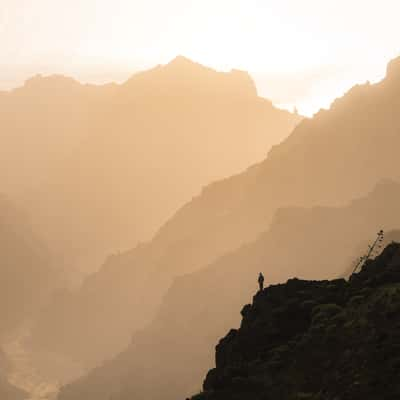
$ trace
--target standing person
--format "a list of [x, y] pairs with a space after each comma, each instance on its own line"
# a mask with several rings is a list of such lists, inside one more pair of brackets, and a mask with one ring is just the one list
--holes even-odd
[[262, 273], [260, 272], [258, 277], [259, 289], [261, 291], [263, 290], [264, 286], [264, 277]]

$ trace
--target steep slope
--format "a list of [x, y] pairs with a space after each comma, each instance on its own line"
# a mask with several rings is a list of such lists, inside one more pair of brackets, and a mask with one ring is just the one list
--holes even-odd
[[373, 192], [343, 208], [284, 209], [278, 212], [270, 229], [254, 242], [226, 255], [210, 266], [200, 271], [177, 278], [162, 301], [162, 305], [155, 319], [143, 330], [135, 334], [128, 349], [111, 361], [96, 369], [80, 380], [67, 386], [61, 391], [60, 400], [82, 400], [87, 399], [106, 400], [110, 397], [117, 400], [128, 400], [132, 398], [162, 400], [184, 398], [199, 389], [199, 382], [213, 362], [213, 347], [218, 338], [231, 327], [239, 323], [237, 310], [254, 294], [257, 285], [256, 281], [259, 271], [263, 271], [268, 284], [283, 282], [293, 276], [305, 279], [331, 279], [341, 276], [365, 250], [368, 242], [380, 228], [392, 229], [400, 226], [400, 218], [397, 213], [400, 196], [400, 185], [391, 183], [381, 183]]
[[355, 400], [394, 399], [400, 396], [400, 385], [398, 380], [400, 332], [399, 328], [400, 296], [400, 245], [392, 242], [378, 258], [367, 263], [359, 274], [353, 275], [348, 283], [344, 280], [322, 281], [307, 281], [292, 279], [285, 284], [268, 287], [254, 296], [252, 305], [245, 306], [241, 312], [243, 318], [239, 330], [233, 329], [218, 344], [216, 350], [216, 368], [208, 372], [204, 385], [204, 393], [197, 395], [193, 399], [302, 399], [332, 399]]
[[273, 107], [271, 102], [258, 96], [253, 82], [247, 73], [233, 70], [227, 73], [217, 72], [179, 56], [170, 63], [135, 75], [122, 85], [112, 87], [102, 107], [92, 106], [89, 116], [80, 129], [86, 130], [78, 149], [55, 168], [46, 182], [34, 193], [30, 192], [27, 202], [35, 223], [51, 246], [63, 255], [78, 254], [82, 268], [98, 266], [110, 252], [130, 248], [140, 241], [149, 239], [159, 227], [186, 201], [198, 192], [206, 183], [238, 173], [253, 163], [263, 159], [272, 145], [286, 138], [301, 117]]
[[60, 282], [60, 275], [51, 268], [51, 259], [47, 250], [33, 232], [25, 215], [5, 198], [0, 195], [0, 337], [14, 328], [33, 312]]
[[[34, 342], [54, 350], [75, 354], [92, 362], [107, 357], [120, 350], [129, 342], [129, 333], [144, 326], [152, 317], [164, 294], [175, 276], [195, 271], [214, 261], [220, 256], [256, 239], [261, 232], [267, 230], [276, 209], [288, 206], [338, 205], [368, 192], [380, 180], [386, 178], [399, 179], [398, 158], [396, 152], [399, 146], [400, 74], [400, 58], [389, 65], [387, 77], [380, 84], [355, 87], [341, 99], [337, 100], [329, 111], [321, 111], [312, 119], [301, 122], [288, 139], [272, 149], [266, 160], [233, 177], [207, 186], [200, 195], [181, 208], [158, 232], [152, 241], [125, 253], [110, 257], [98, 273], [88, 278], [80, 291], [63, 295], [46, 310], [38, 324]], [[61, 332], [54, 331], [51, 337], [43, 334], [56, 326], [65, 326]], [[63, 325], [58, 321], [59, 309], [64, 311]]]

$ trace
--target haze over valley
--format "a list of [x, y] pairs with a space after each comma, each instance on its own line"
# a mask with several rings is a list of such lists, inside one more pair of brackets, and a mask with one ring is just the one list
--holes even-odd
[[317, 1], [250, 2], [182, 3], [107, 1], [58, 2], [44, 0], [7, 2], [0, 7], [0, 29], [3, 52], [0, 73], [0, 400], [266, 400], [273, 399], [352, 400], [399, 398], [400, 388], [397, 382], [400, 302], [400, 173], [398, 151], [400, 147], [400, 64], [396, 2], [384, 1], [380, 7], [353, 1], [323, 6]]

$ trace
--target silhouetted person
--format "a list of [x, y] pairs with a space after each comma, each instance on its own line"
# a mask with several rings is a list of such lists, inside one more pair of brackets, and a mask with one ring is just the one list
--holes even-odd
[[258, 277], [259, 289], [261, 291], [263, 290], [264, 286], [264, 277], [262, 273], [260, 272]]

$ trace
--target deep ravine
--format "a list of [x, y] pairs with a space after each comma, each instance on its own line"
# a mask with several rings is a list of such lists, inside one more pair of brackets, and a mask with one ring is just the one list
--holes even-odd
[[17, 334], [11, 339], [3, 343], [3, 349], [11, 365], [8, 377], [9, 382], [18, 388], [23, 390], [29, 394], [26, 400], [56, 400], [59, 389], [62, 384], [68, 380], [76, 378], [79, 374], [83, 373], [83, 368], [69, 360], [53, 354], [42, 356], [39, 358], [33, 353], [29, 349], [26, 345], [26, 339], [29, 333], [29, 327], [25, 326], [19, 330]]

